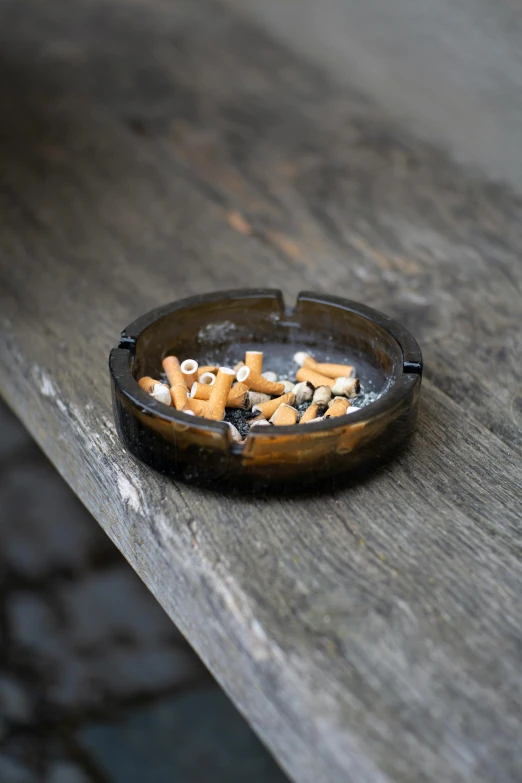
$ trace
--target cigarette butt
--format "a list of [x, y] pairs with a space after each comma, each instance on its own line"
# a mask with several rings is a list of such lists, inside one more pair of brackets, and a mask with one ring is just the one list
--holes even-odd
[[210, 372], [206, 372], [199, 375], [198, 382], [202, 384], [210, 386], [214, 385], [216, 379], [216, 375]]
[[174, 356], [167, 356], [162, 360], [162, 365], [169, 381], [170, 386], [173, 387], [179, 385], [187, 387], [184, 376], [181, 370], [181, 366], [179, 360]]
[[162, 383], [147, 376], [140, 379], [139, 383], [140, 387], [155, 399], [166, 405], [171, 405], [171, 399], [169, 387]]
[[284, 393], [288, 393], [294, 391], [295, 384], [292, 382], [288, 380], [283, 380], [282, 382], [284, 386]]
[[309, 381], [316, 387], [325, 385], [331, 387], [335, 384], [335, 380], [319, 373], [312, 369], [305, 367], [301, 367], [296, 374], [296, 380], [299, 382], [304, 382]]
[[239, 370], [236, 377], [239, 382], [247, 384], [249, 388], [256, 392], [260, 392], [271, 395], [279, 396], [284, 393], [284, 384], [280, 382], [276, 382], [276, 383], [269, 381], [260, 374], [256, 372], [247, 366], [245, 366]]
[[198, 379], [201, 383], [201, 376], [206, 373], [211, 373], [215, 375], [217, 374], [219, 367], [216, 365], [207, 365], [205, 366], [199, 366], [197, 371], [198, 373]]
[[303, 423], [309, 424], [323, 421], [324, 421], [325, 417], [323, 416], [318, 416], [318, 417], [311, 419], [310, 419]]
[[253, 407], [253, 412], [261, 412], [267, 420], [276, 412], [276, 411], [280, 405], [284, 404], [293, 405], [295, 402], [295, 394], [291, 392], [279, 397], [260, 404]]
[[167, 375], [170, 385], [170, 393], [173, 404], [177, 410], [182, 410], [186, 403], [188, 395], [187, 388], [179, 361], [176, 356], [168, 356], [163, 359], [162, 365], [164, 370]]
[[277, 409], [269, 421], [277, 426], [290, 426], [297, 423], [298, 413], [296, 409], [289, 405], [282, 403]]
[[187, 359], [180, 366], [181, 371], [183, 375], [187, 388], [190, 389], [192, 385], [198, 378], [198, 364], [195, 360]]
[[279, 381], [278, 380], [278, 376], [275, 372], [271, 371], [266, 371], [262, 373], [263, 377], [270, 381], [275, 382]]
[[232, 386], [226, 402], [226, 407], [235, 408], [241, 408], [248, 407], [247, 401], [248, 387], [246, 384], [238, 382]]
[[352, 377], [354, 373], [355, 369], [353, 366], [330, 363], [319, 363], [309, 354], [305, 352], [297, 352], [294, 356], [294, 361], [302, 367], [307, 368], [330, 378], [347, 377]]
[[318, 416], [320, 408], [318, 404], [312, 403], [306, 410], [302, 415], [299, 423], [302, 424], [306, 423], [314, 419]]
[[250, 429], [261, 426], [271, 426], [269, 421], [263, 418], [261, 418], [254, 420], [250, 425]]
[[220, 367], [217, 374], [215, 383], [211, 388], [211, 394], [208, 403], [208, 408], [205, 416], [210, 419], [217, 420], [223, 419], [226, 403], [234, 380], [235, 374], [233, 369], [226, 367]]
[[[225, 407], [242, 408], [245, 406], [245, 399], [248, 392], [248, 387], [244, 384], [236, 383], [231, 389], [227, 399]], [[212, 386], [195, 382], [191, 388], [191, 399], [209, 400], [212, 392]]]
[[208, 402], [199, 399], [187, 398], [183, 411], [185, 413], [192, 413], [197, 416], [206, 417], [207, 412], [208, 408]]
[[185, 386], [178, 385], [170, 387], [170, 392], [172, 403], [177, 410], [183, 410], [186, 405], [188, 398], [188, 394], [187, 390]]
[[355, 370], [354, 366], [328, 363], [316, 363], [312, 369], [322, 374], [332, 378], [349, 377], [353, 377]]
[[328, 386], [320, 386], [315, 389], [313, 396], [312, 402], [323, 408], [328, 404], [331, 399], [332, 395], [331, 388]]
[[263, 352], [257, 351], [246, 351], [245, 356], [245, 365], [258, 374], [262, 374], [263, 356]]
[[335, 397], [331, 402], [325, 414], [325, 418], [337, 417], [345, 414], [347, 410], [350, 405], [349, 401], [344, 397]]
[[298, 406], [305, 402], [311, 401], [314, 393], [314, 389], [313, 385], [309, 382], [300, 382], [294, 386], [293, 390], [296, 396], [296, 403]]
[[245, 363], [241, 360], [235, 364], [233, 368], [236, 374], [241, 368], [241, 367], [245, 366]]
[[248, 398], [251, 408], [255, 405], [259, 405], [266, 402], [270, 399], [270, 395], [262, 393], [249, 390], [248, 394]]
[[360, 381], [356, 378], [340, 377], [337, 378], [333, 387], [332, 388], [332, 394], [335, 396], [339, 396], [354, 397], [360, 392]]
[[191, 387], [190, 392], [190, 397], [193, 399], [207, 400], [210, 398], [212, 387], [211, 385], [203, 384], [199, 382], [194, 382]]

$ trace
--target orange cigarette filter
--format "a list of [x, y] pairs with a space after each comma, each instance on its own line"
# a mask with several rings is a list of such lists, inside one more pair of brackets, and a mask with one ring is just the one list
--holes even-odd
[[162, 365], [169, 381], [172, 401], [177, 410], [182, 410], [186, 403], [188, 395], [187, 387], [184, 378], [179, 361], [176, 356], [168, 356], [163, 359]]
[[216, 365], [209, 365], [207, 366], [199, 366], [197, 370], [198, 377], [197, 379], [198, 381], [203, 374], [208, 372], [213, 374], [217, 374], [219, 367]]
[[337, 417], [345, 414], [350, 405], [349, 401], [345, 398], [341, 397], [335, 397], [325, 413], [325, 418]]
[[198, 416], [205, 417], [208, 409], [208, 402], [200, 399], [187, 398], [183, 411], [184, 412], [190, 411], [191, 412]]
[[312, 369], [328, 377], [334, 378], [345, 377], [352, 377], [355, 371], [354, 366], [326, 363], [316, 363]]
[[226, 402], [226, 407], [233, 408], [243, 408], [248, 391], [248, 386], [243, 383], [237, 383], [232, 387]]
[[319, 406], [313, 402], [306, 410], [302, 415], [299, 423], [302, 424], [312, 420], [316, 418], [319, 414]]
[[226, 367], [221, 367], [218, 371], [215, 384], [211, 387], [211, 394], [208, 401], [208, 408], [205, 417], [214, 420], [223, 420], [227, 400], [234, 380], [235, 374], [233, 369]]
[[187, 359], [180, 366], [181, 371], [183, 375], [187, 388], [190, 389], [193, 383], [198, 380], [198, 364], [195, 360]]
[[290, 426], [296, 424], [298, 416], [298, 413], [296, 409], [286, 404], [281, 404], [271, 418], [272, 423], [277, 426]]
[[[243, 407], [246, 395], [248, 391], [248, 386], [245, 384], [236, 383], [231, 389], [225, 407], [232, 407], [239, 408]], [[195, 382], [191, 389], [191, 399], [205, 400], [209, 401], [213, 387]]]
[[295, 402], [295, 395], [292, 391], [279, 397], [257, 405], [255, 407], [255, 411], [258, 411], [262, 413], [266, 419], [270, 418], [282, 404], [293, 405]]
[[149, 394], [152, 394], [155, 385], [162, 383], [148, 376], [146, 376], [141, 378], [138, 382], [139, 385], [143, 390]]
[[296, 380], [299, 382], [308, 381], [312, 383], [316, 388], [320, 386], [329, 386], [330, 388], [335, 384], [335, 380], [319, 373], [314, 370], [307, 367], [301, 367], [296, 374]]
[[186, 386], [184, 376], [182, 372], [180, 363], [177, 357], [173, 356], [167, 356], [162, 360], [162, 365], [169, 381], [171, 387], [179, 385]]
[[244, 383], [251, 389], [254, 391], [268, 394], [272, 396], [280, 396], [284, 394], [285, 388], [285, 384], [281, 382], [273, 382], [268, 380], [258, 373], [247, 366], [245, 366], [239, 370], [236, 377], [239, 382]]
[[213, 387], [209, 385], [196, 382], [192, 386], [190, 391], [191, 399], [208, 400], [210, 397], [211, 392]]
[[263, 360], [263, 352], [257, 351], [246, 351], [245, 356], [245, 365], [258, 374], [262, 374]]
[[311, 356], [303, 352], [295, 354], [295, 359], [302, 367], [310, 369], [327, 377], [333, 378], [344, 377], [351, 377], [354, 373], [355, 369], [353, 366], [330, 363], [319, 363]]

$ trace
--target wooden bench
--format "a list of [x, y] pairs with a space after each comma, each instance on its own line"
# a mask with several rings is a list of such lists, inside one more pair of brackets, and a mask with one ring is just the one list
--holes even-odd
[[[377, 107], [338, 85], [319, 68], [236, 15], [231, 4], [219, 8], [206, 0], [144, 3], [78, 0], [66, 8], [55, 0], [6, 1], [0, 7], [3, 35], [0, 65], [0, 209], [4, 220], [0, 238], [0, 387], [2, 395], [158, 599], [292, 778], [303, 783], [514, 780], [521, 761], [521, 565], [522, 329], [521, 202], [508, 190], [456, 165], [440, 151], [394, 130]], [[194, 293], [249, 285], [281, 287], [290, 302], [302, 288], [333, 292], [384, 310], [409, 328], [422, 345], [426, 367], [418, 432], [406, 454], [372, 478], [336, 495], [288, 499], [225, 498], [162, 478], [132, 458], [117, 439], [112, 419], [107, 359], [122, 326], [154, 306]]]

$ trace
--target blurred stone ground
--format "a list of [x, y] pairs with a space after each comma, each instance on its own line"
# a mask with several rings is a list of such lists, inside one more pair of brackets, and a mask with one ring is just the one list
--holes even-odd
[[10, 412], [0, 402], [0, 783], [245, 783], [285, 783], [286, 778], [146, 588]]

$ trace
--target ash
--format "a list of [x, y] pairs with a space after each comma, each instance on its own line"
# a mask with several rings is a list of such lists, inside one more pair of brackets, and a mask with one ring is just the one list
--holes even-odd
[[234, 425], [237, 429], [243, 438], [250, 432], [250, 421], [257, 416], [257, 414], [243, 409], [226, 408], [224, 420]]

